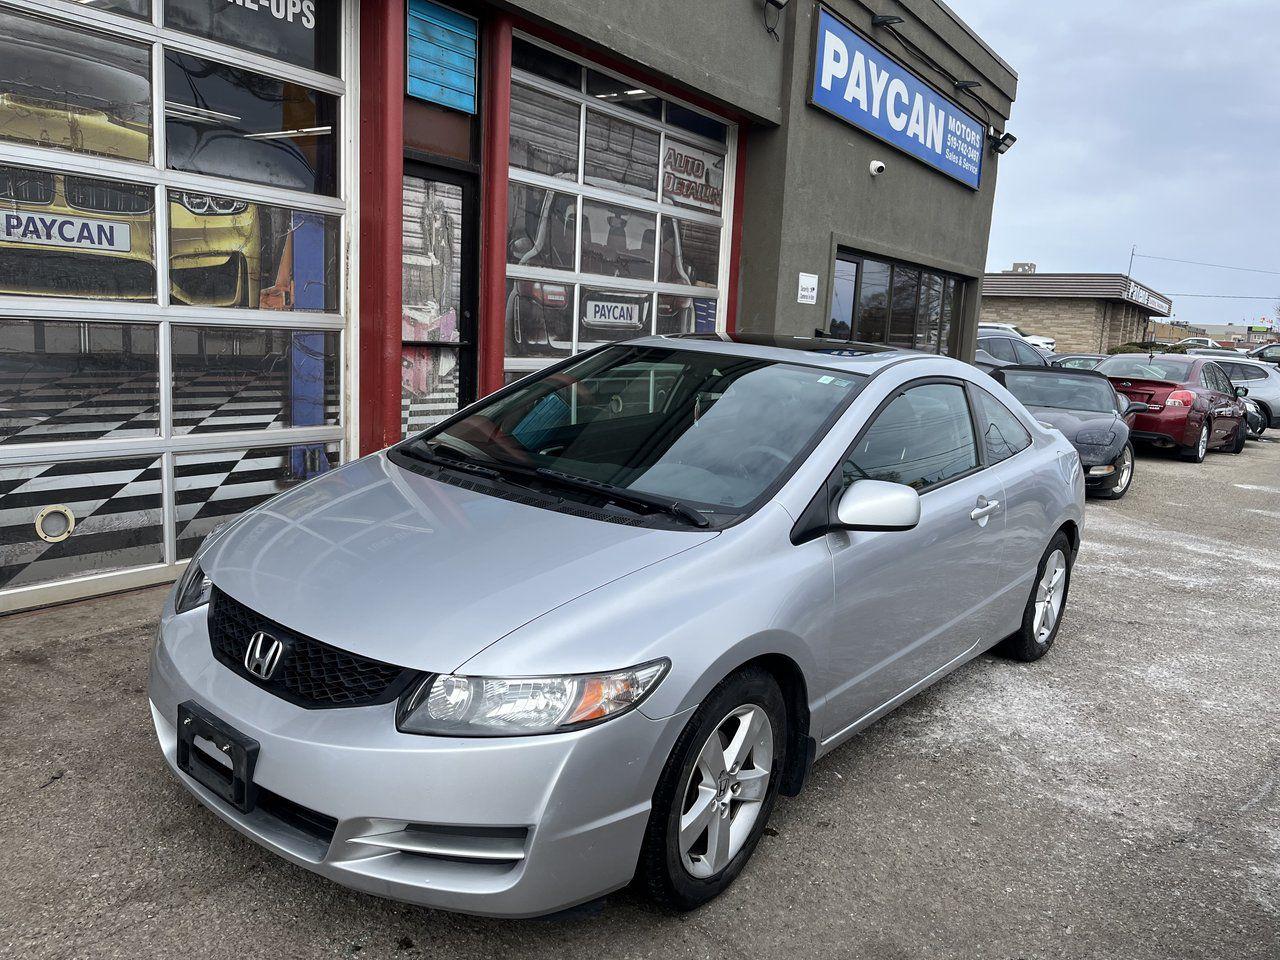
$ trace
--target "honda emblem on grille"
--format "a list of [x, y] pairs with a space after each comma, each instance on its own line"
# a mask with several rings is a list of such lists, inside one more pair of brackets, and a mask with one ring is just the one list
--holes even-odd
[[244, 658], [245, 668], [253, 675], [265, 681], [271, 678], [282, 656], [284, 645], [280, 640], [260, 630], [249, 639]]

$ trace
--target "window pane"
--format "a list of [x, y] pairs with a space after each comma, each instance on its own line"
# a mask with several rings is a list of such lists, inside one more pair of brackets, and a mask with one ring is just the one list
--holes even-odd
[[654, 278], [656, 237], [656, 215], [592, 200], [583, 200], [581, 272], [649, 280]]
[[576, 200], [574, 196], [512, 181], [509, 185], [508, 216], [508, 262], [523, 266], [546, 267], [569, 270], [574, 269], [574, 248], [576, 241]]
[[454, 348], [404, 344], [402, 348], [402, 436], [419, 432], [456, 412], [459, 408], [458, 350]]
[[130, 324], [16, 320], [0, 320], [0, 444], [147, 435], [158, 434], [157, 404], [159, 388], [156, 327], [143, 324]]
[[284, 490], [336, 468], [339, 462], [339, 445], [335, 443], [310, 443], [257, 449], [178, 454], [175, 458], [175, 489], [177, 553], [179, 559], [190, 558], [208, 533], [215, 527]]
[[696, 286], [715, 287], [718, 279], [720, 227], [664, 216], [662, 222], [662, 245], [659, 263], [658, 281]]
[[1041, 354], [1028, 344], [1014, 339], [1012, 343], [1017, 360], [1020, 364], [1029, 365], [1044, 365], [1045, 362]]
[[338, 307], [338, 218], [198, 193], [171, 191], [170, 196], [170, 269], [171, 297], [175, 303], [275, 310], [337, 311]]
[[666, 118], [668, 123], [709, 139], [724, 143], [726, 139], [726, 129], [725, 125], [707, 116], [674, 103], [668, 103]]
[[656, 196], [659, 143], [659, 134], [630, 123], [588, 110], [586, 124], [584, 183], [650, 198]]
[[463, 189], [460, 185], [405, 175], [403, 179], [403, 285], [402, 340], [456, 341], [460, 339], [458, 315], [462, 266], [462, 229]]
[[662, 201], [706, 211], [718, 215], [722, 212], [724, 183], [724, 156], [669, 139], [663, 156], [662, 189]]
[[512, 42], [512, 62], [513, 68], [535, 74], [545, 79], [579, 90], [581, 86], [581, 67], [573, 61], [519, 38], [514, 38]]
[[659, 294], [657, 302], [656, 334], [671, 335], [685, 333], [711, 333], [716, 331], [718, 301], [713, 298], [696, 297], [692, 298], [675, 295]]
[[961, 474], [977, 466], [977, 455], [967, 401], [963, 387], [948, 383], [934, 383], [911, 388], [891, 402], [878, 416], [859, 442], [851, 458], [853, 466], [845, 470], [845, 483], [861, 477], [905, 484], [920, 489]]
[[939, 350], [944, 279], [937, 274], [927, 273], [922, 277], [920, 315], [920, 326], [917, 342], [917, 348], [936, 354]]
[[858, 314], [856, 339], [863, 342], [884, 343], [887, 337], [890, 268], [888, 264], [872, 260], [863, 260]]
[[601, 102], [623, 107], [654, 119], [660, 119], [662, 111], [662, 101], [656, 95], [629, 82], [624, 82], [587, 68], [586, 75], [586, 93]]
[[964, 285], [951, 278], [946, 278], [944, 283], [943, 302], [940, 332], [940, 352], [945, 355], [950, 355], [952, 347], [951, 340], [951, 333], [953, 322], [958, 322], [963, 296]]
[[0, 131], [1, 139], [143, 162], [151, 158], [151, 96], [149, 47], [11, 12], [0, 8]]
[[1018, 362], [1010, 339], [1003, 337], [993, 337], [989, 338], [979, 339], [978, 344], [979, 348], [984, 350], [997, 359], [1013, 363]]
[[338, 333], [330, 332], [230, 327], [173, 327], [173, 433], [177, 435], [235, 430], [254, 430], [335, 424], [339, 422], [338, 370]]
[[891, 320], [888, 342], [894, 346], [910, 348], [915, 346], [915, 333], [916, 315], [920, 282], [920, 271], [912, 268], [896, 266], [893, 272], [893, 285]]
[[155, 300], [154, 235], [154, 189], [148, 186], [74, 175], [0, 166], [0, 293], [142, 301]]
[[340, 4], [326, 0], [293, 0], [239, 4], [225, 0], [165, 0], [165, 26], [180, 30], [303, 67], [331, 74], [337, 74], [339, 62], [339, 20]]
[[977, 393], [979, 399], [977, 412], [979, 425], [983, 431], [983, 441], [988, 463], [999, 463], [1031, 445], [1031, 437], [1018, 418], [999, 401], [986, 392], [979, 389]]
[[175, 169], [220, 176], [331, 196], [337, 192], [337, 98], [305, 87], [174, 51], [166, 52], [166, 128], [168, 165]]
[[506, 304], [506, 354], [507, 358], [556, 357], [567, 356], [573, 349], [573, 285], [556, 282], [521, 280], [508, 280]]
[[563, 176], [576, 182], [578, 173], [580, 105], [513, 83], [511, 97], [509, 164], [513, 166], [552, 176]]
[[68, 461], [7, 466], [0, 474], [0, 588], [9, 588], [130, 567], [164, 562], [160, 459], [151, 455], [82, 461]]
[[651, 316], [652, 294], [626, 291], [615, 291], [583, 286], [580, 296], [579, 324], [577, 337], [580, 350], [596, 344], [624, 340], [652, 333]]
[[847, 340], [851, 338], [856, 286], [858, 271], [858, 262], [836, 259], [828, 332], [831, 336]]

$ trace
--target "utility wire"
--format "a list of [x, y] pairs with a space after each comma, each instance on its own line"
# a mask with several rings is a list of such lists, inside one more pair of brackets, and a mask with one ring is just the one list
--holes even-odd
[[1274, 294], [1255, 296], [1233, 295], [1219, 295], [1188, 293], [1173, 293], [1166, 296], [1173, 297], [1202, 298], [1217, 299], [1258, 300], [1280, 300], [1280, 295]]
[[1132, 255], [1137, 258], [1148, 259], [1232, 270], [1280, 276], [1280, 271], [1252, 268], [1230, 265], [1217, 264], [1191, 260], [1140, 254], [1135, 253]]

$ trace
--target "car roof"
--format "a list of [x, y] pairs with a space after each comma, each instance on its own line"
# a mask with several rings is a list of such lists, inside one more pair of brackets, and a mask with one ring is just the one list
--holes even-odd
[[[1023, 372], [1042, 375], [1088, 377], [1104, 381], [1109, 383], [1109, 378], [1105, 375], [1091, 369], [1067, 368], [1052, 366], [1028, 365], [1010, 365], [999, 368], [994, 374], [1019, 373]], [[1002, 381], [1001, 377], [996, 377]]]
[[627, 342], [639, 346], [679, 346], [738, 356], [747, 356], [784, 362], [801, 363], [869, 375], [894, 363], [919, 359], [950, 359], [939, 355], [905, 348], [818, 336], [810, 337], [770, 334], [740, 333], [696, 333], [649, 336]]

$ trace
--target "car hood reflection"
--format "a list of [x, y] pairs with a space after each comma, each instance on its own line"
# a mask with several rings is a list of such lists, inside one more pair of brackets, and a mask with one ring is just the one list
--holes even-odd
[[247, 516], [211, 545], [201, 564], [218, 589], [281, 624], [331, 645], [390, 663], [432, 671], [450, 671], [519, 626], [602, 585], [716, 537], [715, 532], [655, 529], [574, 516], [478, 493], [398, 468], [380, 453], [355, 462], [277, 498]]

